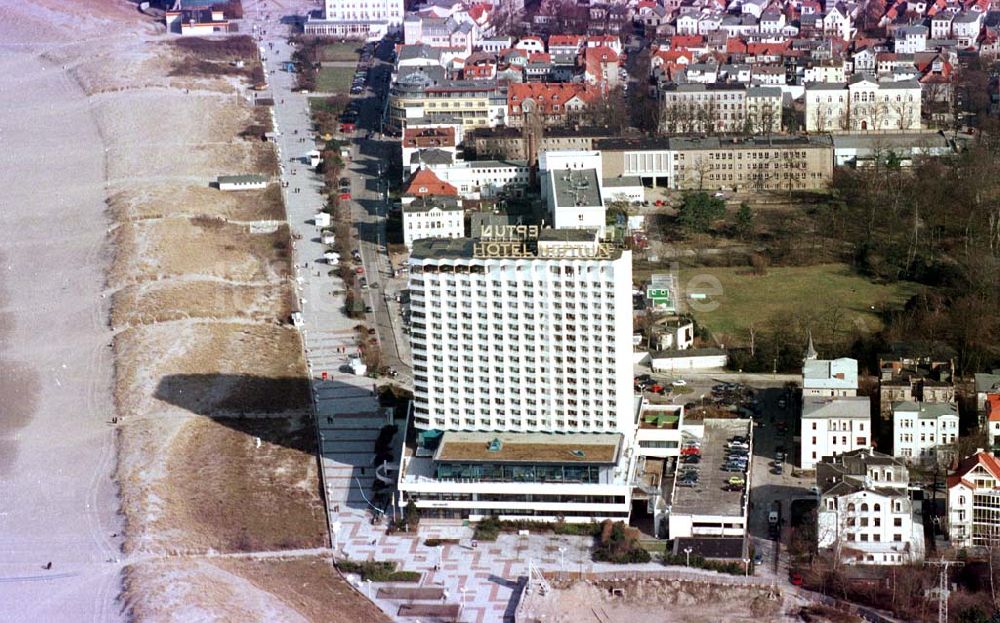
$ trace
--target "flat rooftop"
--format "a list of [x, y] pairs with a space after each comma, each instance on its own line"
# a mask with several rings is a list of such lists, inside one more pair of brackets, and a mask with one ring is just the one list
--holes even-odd
[[467, 462], [558, 463], [615, 464], [618, 460], [623, 438], [622, 434], [582, 434], [512, 433], [445, 432], [434, 457], [435, 462]]
[[569, 169], [550, 171], [546, 173], [550, 177], [555, 193], [555, 203], [557, 207], [576, 206], [603, 206], [600, 191], [599, 178], [595, 169]]
[[[671, 512], [683, 515], [699, 515], [739, 517], [743, 515], [744, 496], [746, 489], [734, 491], [724, 490], [731, 476], [741, 476], [746, 479], [747, 473], [721, 471], [725, 461], [726, 445], [731, 437], [738, 435], [750, 435], [751, 419], [705, 419], [704, 424], [704, 436], [701, 440], [701, 462], [697, 465], [700, 478], [696, 487], [675, 486]], [[750, 463], [747, 470], [752, 469], [753, 453], [753, 446], [751, 442]], [[679, 464], [678, 469], [682, 468], [684, 464]]]

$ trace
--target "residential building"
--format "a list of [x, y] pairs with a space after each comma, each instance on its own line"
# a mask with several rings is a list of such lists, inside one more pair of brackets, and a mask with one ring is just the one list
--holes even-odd
[[593, 233], [522, 226], [503, 226], [497, 231], [483, 229], [483, 239], [417, 240], [410, 258], [410, 279], [414, 389], [411, 423], [419, 432], [416, 445], [405, 447], [399, 474], [400, 506], [412, 499], [425, 517], [481, 519], [492, 514], [504, 519], [581, 522], [606, 519], [628, 520], [637, 456], [629, 449], [634, 439], [639, 406], [632, 395], [631, 332], [631, 289], [631, 252], [598, 241]]
[[953, 473], [947, 478], [948, 494], [948, 531], [952, 546], [957, 548], [980, 547], [996, 547], [1000, 542], [1000, 463], [993, 454], [980, 449], [975, 454], [960, 461]]
[[422, 197], [402, 205], [402, 225], [404, 241], [407, 250], [412, 250], [414, 241], [427, 238], [460, 238], [464, 236], [464, 213], [461, 203], [452, 197]]
[[[526, 160], [530, 157], [526, 146], [525, 132], [521, 129], [509, 127], [499, 127], [490, 129], [478, 129], [470, 133], [465, 145], [466, 150], [470, 148], [480, 158], [517, 159]], [[564, 150], [594, 150], [594, 140], [610, 137], [608, 128], [600, 128], [573, 126], [567, 127], [554, 126], [546, 129], [538, 141], [537, 152]]]
[[852, 396], [841, 397], [803, 396], [801, 420], [801, 453], [800, 468], [808, 470], [824, 457], [837, 455], [871, 446], [871, 418], [869, 397]]
[[1000, 369], [996, 369], [988, 373], [976, 373], [974, 376], [975, 389], [977, 397], [977, 410], [981, 416], [980, 420], [982, 423], [982, 415], [985, 413], [987, 400], [989, 395], [994, 394], [1000, 395]]
[[407, 187], [403, 194], [402, 201], [404, 205], [408, 202], [418, 198], [435, 197], [458, 197], [458, 191], [456, 187], [442, 180], [432, 171], [428, 169], [420, 169], [413, 174]]
[[954, 446], [959, 434], [959, 418], [957, 408], [953, 403], [922, 403], [907, 401], [892, 404], [893, 436], [893, 455], [908, 461], [932, 462], [938, 460], [946, 461], [953, 455], [953, 449], [945, 450], [944, 446]]
[[805, 119], [807, 132], [845, 132], [920, 130], [921, 86], [916, 80], [876, 80], [864, 74], [855, 74], [848, 83], [808, 83], [805, 88]]
[[920, 25], [914, 25], [912, 26], [906, 26], [895, 29], [894, 34], [894, 51], [897, 53], [912, 54], [925, 51], [929, 30], [926, 26]]
[[530, 168], [525, 160], [481, 160], [465, 161], [459, 160], [439, 163], [425, 163], [425, 167], [434, 173], [438, 178], [454, 187], [461, 198], [469, 200], [493, 199], [500, 197], [519, 197], [523, 195], [530, 181]]
[[407, 128], [404, 132], [401, 140], [402, 156], [402, 162], [405, 168], [411, 162], [413, 155], [424, 150], [435, 149], [447, 152], [454, 156], [457, 151], [456, 133], [454, 127], [438, 127], [434, 128]]
[[619, 85], [619, 72], [620, 62], [619, 53], [606, 46], [588, 46], [584, 52], [584, 81], [589, 84], [595, 85], [605, 90], [613, 89]]
[[400, 132], [407, 127], [408, 120], [418, 120], [422, 123], [459, 123], [466, 129], [503, 125], [506, 118], [507, 100], [505, 91], [493, 80], [449, 80], [442, 67], [418, 67], [402, 69], [390, 88], [388, 107], [388, 125], [390, 129]]
[[781, 131], [781, 106], [782, 94], [780, 88], [747, 86], [733, 83], [713, 83], [709, 84], [669, 84], [661, 87], [661, 131], [671, 134], [680, 133], [739, 133], [748, 130], [761, 134]]
[[990, 452], [996, 452], [1000, 444], [1000, 394], [992, 393], [987, 396], [985, 411], [985, 425]]
[[807, 359], [803, 364], [802, 397], [819, 396], [841, 397], [846, 396], [856, 396], [858, 387], [858, 361], [850, 358], [839, 358], [834, 360]]
[[924, 556], [924, 538], [919, 505], [910, 500], [908, 493], [909, 473], [904, 463], [874, 450], [860, 449], [826, 458], [816, 464], [816, 482], [820, 493], [817, 514], [817, 544], [820, 549], [829, 551], [840, 562], [850, 564], [901, 564], [921, 561]]
[[533, 114], [538, 114], [545, 125], [562, 125], [585, 112], [588, 105], [596, 100], [599, 95], [599, 89], [595, 86], [576, 83], [524, 83], [508, 85], [507, 93], [507, 124], [514, 127], [519, 127], [524, 124], [525, 118]]
[[911, 343], [897, 342], [890, 345], [891, 352], [880, 355], [880, 411], [883, 419], [888, 420], [892, 415], [895, 403], [904, 402], [931, 403], [952, 403], [955, 399], [955, 392], [953, 382], [953, 362], [956, 355], [953, 349], [943, 344], [923, 342]]
[[984, 22], [985, 12], [975, 11], [963, 11], [955, 16], [951, 23], [951, 38], [956, 40], [958, 47], [963, 48], [975, 47], [979, 39], [982, 28]]
[[402, 26], [404, 15], [404, 0], [359, 0], [359, 2], [345, 3], [338, 0], [325, 0], [322, 19], [316, 19], [310, 14], [303, 26], [305, 34], [310, 35], [335, 37], [349, 39], [378, 40], [390, 33], [398, 31]]

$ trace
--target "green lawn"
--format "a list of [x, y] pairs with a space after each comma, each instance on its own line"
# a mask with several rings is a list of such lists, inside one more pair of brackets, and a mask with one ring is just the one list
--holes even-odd
[[358, 60], [360, 52], [361, 44], [357, 42], [340, 42], [323, 45], [319, 47], [318, 54], [319, 60], [328, 62], [343, 61], [354, 62]]
[[331, 92], [335, 93], [348, 94], [350, 89], [355, 69], [347, 67], [322, 67], [317, 75], [316, 90], [320, 92]]
[[722, 293], [709, 299], [718, 304], [715, 310], [692, 311], [698, 322], [708, 327], [716, 337], [728, 344], [738, 345], [749, 341], [748, 329], [751, 325], [762, 326], [773, 320], [796, 322], [812, 327], [814, 331], [834, 330], [851, 332], [857, 327], [875, 331], [881, 328], [881, 321], [872, 308], [897, 307], [917, 291], [918, 285], [907, 282], [885, 285], [876, 284], [850, 271], [849, 267], [840, 263], [803, 267], [772, 267], [762, 276], [754, 276], [748, 267], [702, 268], [682, 269], [680, 281], [683, 298], [693, 292], [708, 292], [712, 285], [705, 277], [715, 277]]

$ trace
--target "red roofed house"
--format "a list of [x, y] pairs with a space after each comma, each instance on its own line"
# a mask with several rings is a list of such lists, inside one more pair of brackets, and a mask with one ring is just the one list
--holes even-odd
[[588, 84], [592, 84], [607, 90], [615, 88], [619, 82], [619, 70], [620, 62], [619, 55], [611, 48], [605, 46], [587, 47], [584, 54], [584, 79]]
[[458, 191], [456, 187], [439, 179], [437, 175], [428, 169], [420, 169], [412, 177], [404, 195], [408, 197], [422, 198], [431, 197], [458, 197]]
[[408, 168], [414, 153], [429, 149], [436, 149], [448, 152], [454, 156], [456, 152], [456, 132], [454, 127], [423, 127], [419, 128], [406, 128], [401, 141], [402, 153], [402, 159], [404, 170]]
[[577, 83], [522, 83], [510, 85], [508, 89], [508, 125], [517, 127], [523, 123], [524, 114], [532, 110], [540, 111], [544, 124], [549, 125], [565, 123], [568, 117], [583, 113], [587, 106], [596, 99], [600, 92], [594, 86]]
[[987, 437], [991, 448], [996, 448], [1000, 441], [1000, 394], [988, 394], [986, 397], [986, 409]]
[[948, 506], [947, 513], [949, 534], [953, 546], [957, 548], [994, 546], [1000, 543], [1000, 463], [992, 453], [980, 450], [959, 463], [953, 475], [947, 478], [948, 494]]
[[619, 55], [623, 51], [619, 37], [612, 35], [595, 35], [587, 38], [586, 45], [588, 48], [599, 47], [608, 47], [615, 51]]

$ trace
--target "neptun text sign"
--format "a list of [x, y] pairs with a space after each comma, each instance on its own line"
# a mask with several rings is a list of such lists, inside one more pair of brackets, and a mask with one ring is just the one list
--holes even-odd
[[578, 245], [545, 244], [540, 250], [536, 245], [530, 246], [524, 242], [516, 241], [479, 241], [473, 245], [473, 257], [481, 259], [496, 258], [587, 259], [613, 259], [615, 248], [614, 244], [604, 243]]

